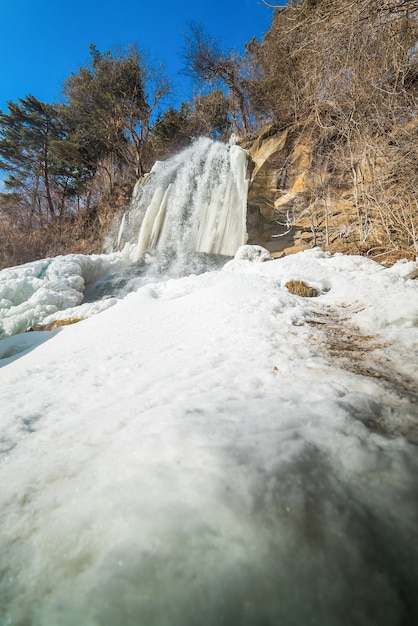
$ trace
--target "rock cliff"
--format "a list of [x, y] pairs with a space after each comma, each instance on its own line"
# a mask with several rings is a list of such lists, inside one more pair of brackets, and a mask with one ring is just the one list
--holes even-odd
[[[388, 234], [385, 230], [384, 216], [380, 210], [369, 206], [360, 196], [379, 168], [379, 163], [375, 161], [373, 172], [367, 159], [358, 157], [351, 168], [345, 164], [333, 163], [332, 167], [323, 160], [318, 159], [316, 141], [293, 128], [279, 129], [267, 126], [255, 140], [242, 145], [247, 149], [249, 158], [249, 183], [247, 226], [249, 238], [247, 243], [264, 246], [275, 256], [293, 253], [310, 247], [319, 246], [330, 251], [385, 256], [388, 245]], [[416, 250], [405, 247], [400, 251], [392, 250], [390, 256], [391, 261], [407, 256], [416, 256]], [[409, 218], [414, 226], [416, 215]]]

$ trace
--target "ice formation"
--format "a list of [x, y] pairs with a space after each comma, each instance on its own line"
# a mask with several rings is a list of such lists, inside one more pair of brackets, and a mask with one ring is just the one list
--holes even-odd
[[[101, 255], [71, 255], [40, 260], [18, 268], [8, 268], [0, 272], [0, 338], [24, 331], [36, 323], [48, 323], [61, 318], [88, 317], [114, 304], [121, 295], [136, 289], [156, 277], [201, 272], [219, 263], [213, 255], [232, 256], [246, 240], [246, 203], [248, 182], [246, 178], [246, 152], [236, 145], [228, 145], [201, 137], [193, 145], [166, 162], [156, 162], [146, 182], [140, 181], [135, 188], [130, 208], [124, 215], [120, 226], [114, 252]], [[100, 301], [93, 307], [90, 302], [95, 299]]]
[[165, 162], [157, 162], [146, 181], [137, 185], [130, 208], [123, 218], [117, 239], [117, 246], [130, 245], [130, 258], [134, 262], [141, 258], [147, 250], [160, 250], [169, 251], [177, 258], [196, 252], [233, 256], [238, 248], [246, 242], [246, 207], [248, 182], [245, 177], [246, 171], [246, 152], [236, 145], [228, 145], [205, 138], [200, 138], [192, 146]]

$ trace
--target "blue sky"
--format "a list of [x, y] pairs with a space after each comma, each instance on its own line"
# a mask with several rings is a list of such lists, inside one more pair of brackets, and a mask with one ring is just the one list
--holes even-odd
[[187, 98], [189, 87], [186, 79], [178, 74], [184, 64], [181, 55], [183, 43], [183, 33], [190, 21], [202, 23], [212, 35], [222, 41], [225, 46], [243, 50], [243, 44], [254, 36], [261, 37], [271, 23], [272, 11], [259, 0], [119, 0], [111, 2], [107, 0], [0, 0], [3, 30], [0, 40], [1, 75], [0, 80], [0, 109], [6, 112], [8, 99], [14, 101], [31, 93], [41, 100], [51, 103], [61, 99], [62, 84], [70, 74], [89, 62], [88, 48], [90, 43], [95, 43], [100, 52], [133, 42], [148, 50], [151, 56], [163, 62], [169, 75], [177, 85], [176, 102]]

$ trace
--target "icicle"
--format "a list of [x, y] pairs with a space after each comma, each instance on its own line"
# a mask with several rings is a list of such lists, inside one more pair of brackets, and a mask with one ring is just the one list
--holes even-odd
[[146, 182], [136, 186], [130, 209], [124, 217], [119, 231], [118, 242], [119, 249], [128, 242], [131, 246], [130, 256], [132, 261], [139, 261], [147, 250], [167, 250], [178, 258], [194, 252], [213, 253], [231, 256], [247, 241], [246, 224], [246, 203], [248, 182], [245, 178], [246, 168], [246, 153], [231, 139], [229, 146], [206, 138], [201, 138], [190, 147], [165, 162], [158, 162]]

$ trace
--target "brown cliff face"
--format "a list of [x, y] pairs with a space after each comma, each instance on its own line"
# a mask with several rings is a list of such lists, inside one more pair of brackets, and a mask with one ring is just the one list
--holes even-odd
[[249, 243], [259, 244], [264, 246], [272, 252], [276, 252], [294, 245], [294, 229], [289, 230], [294, 221], [295, 215], [300, 212], [301, 208], [310, 204], [309, 177], [311, 173], [312, 155], [311, 149], [307, 144], [297, 143], [289, 130], [276, 131], [272, 128], [268, 128], [254, 141], [248, 151], [251, 167], [251, 177], [248, 198], [248, 223]]
[[389, 263], [399, 258], [415, 258], [418, 252], [418, 211], [409, 197], [405, 184], [394, 184], [386, 196], [385, 181], [391, 179], [391, 137], [384, 137], [375, 145], [373, 160], [365, 147], [357, 146], [356, 151], [337, 159], [325, 158], [313, 136], [304, 137], [293, 129], [278, 130], [269, 126], [249, 145], [242, 146], [248, 150], [250, 179], [248, 201], [247, 226], [250, 244], [262, 245], [276, 256], [296, 252], [309, 247], [320, 246], [329, 251], [368, 255]]

